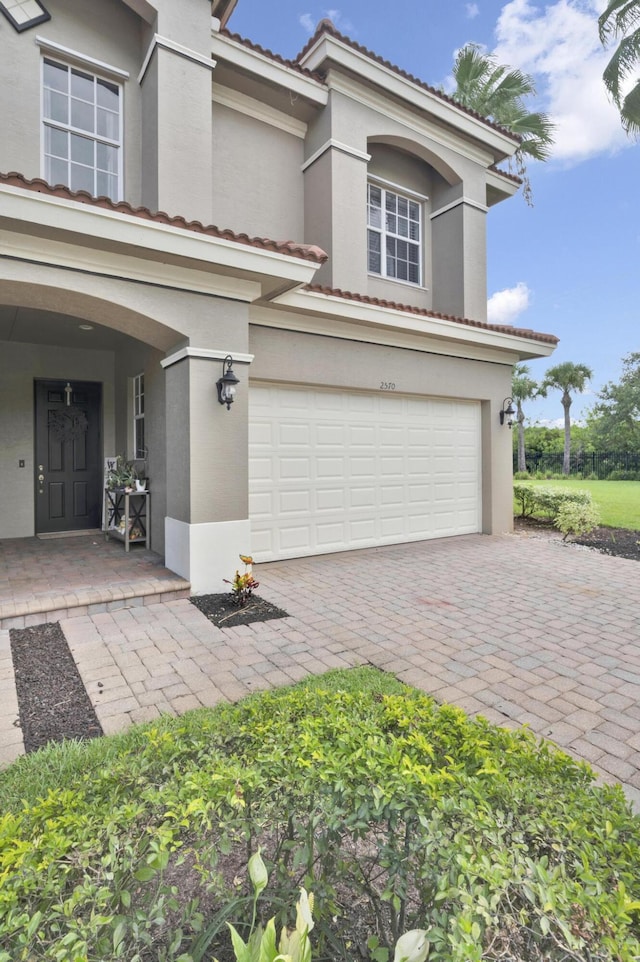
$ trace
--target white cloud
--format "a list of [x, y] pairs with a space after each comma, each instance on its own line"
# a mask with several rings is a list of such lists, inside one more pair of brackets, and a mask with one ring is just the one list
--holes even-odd
[[305, 13], [299, 16], [299, 22], [304, 29], [310, 36], [313, 35], [316, 25], [313, 16], [309, 13]]
[[534, 76], [541, 102], [538, 108], [548, 112], [556, 126], [553, 157], [571, 164], [600, 153], [608, 153], [632, 144], [622, 130], [618, 112], [608, 99], [602, 79], [602, 72], [612, 53], [603, 50], [598, 39], [597, 17], [603, 6], [601, 0], [559, 0], [543, 7], [536, 6], [528, 0], [511, 0], [503, 6], [496, 27], [497, 44], [492, 52], [500, 63], [510, 64]]
[[511, 324], [522, 313], [526, 310], [529, 305], [531, 293], [526, 283], [520, 281], [512, 288], [508, 288], [494, 293], [487, 302], [488, 322], [497, 324]]
[[480, 14], [480, 9], [477, 3], [466, 3], [466, 15], [468, 19], [474, 19]]

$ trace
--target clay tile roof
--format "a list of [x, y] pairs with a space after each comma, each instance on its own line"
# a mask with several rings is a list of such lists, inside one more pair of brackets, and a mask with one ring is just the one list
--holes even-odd
[[372, 60], [376, 62], [466, 114], [482, 122], [493, 129], [520, 143], [521, 138], [517, 135], [469, 108], [462, 105], [453, 98], [416, 77], [343, 34], [338, 30], [330, 19], [325, 18], [319, 22], [314, 34], [299, 53], [297, 59], [301, 60], [322, 35], [328, 34]]
[[324, 77], [319, 73], [308, 69], [304, 67], [296, 61], [287, 59], [265, 48], [254, 42], [247, 39], [236, 33], [232, 33], [228, 29], [224, 28], [219, 31], [220, 34], [237, 43], [262, 55], [263, 56], [306, 76], [324, 85], [325, 81]]
[[303, 289], [311, 292], [358, 302], [368, 305], [385, 308], [408, 313], [415, 315], [440, 319], [463, 325], [520, 337], [549, 344], [557, 344], [559, 340], [556, 336], [549, 334], [536, 332], [530, 329], [518, 328], [508, 325], [498, 325], [436, 312], [425, 309], [352, 292], [316, 285], [305, 285]]
[[519, 185], [523, 184], [523, 180], [518, 176], [504, 170], [493, 164], [488, 168], [493, 172], [501, 176], [510, 180]]
[[221, 229], [213, 225], [204, 226], [200, 221], [188, 221], [182, 216], [171, 216], [162, 211], [154, 212], [145, 207], [134, 207], [125, 201], [115, 202], [104, 196], [94, 197], [85, 191], [73, 191], [62, 185], [51, 186], [46, 181], [37, 178], [29, 180], [19, 173], [11, 172], [7, 174], [0, 173], [0, 183], [19, 188], [70, 200], [75, 202], [105, 209], [176, 228], [190, 231], [252, 247], [292, 256], [322, 264], [327, 260], [328, 256], [320, 247], [288, 241], [277, 241], [267, 238], [251, 237], [244, 233], [237, 233], [229, 229]]

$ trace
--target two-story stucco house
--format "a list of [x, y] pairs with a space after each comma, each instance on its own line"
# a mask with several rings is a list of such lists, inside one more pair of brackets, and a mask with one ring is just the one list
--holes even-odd
[[[338, 33], [327, 20], [292, 62], [232, 33], [233, 0], [4, 0], [0, 4], [1, 85], [0, 200], [0, 538], [96, 528], [101, 522], [105, 457], [125, 453], [149, 479], [151, 546], [199, 592], [221, 590], [242, 552], [267, 560], [477, 532], [504, 532], [511, 527], [511, 434], [499, 420], [515, 361], [552, 353], [555, 337], [486, 322], [486, 220], [492, 206], [516, 193], [518, 181], [495, 166], [515, 152], [515, 138]], [[230, 367], [239, 381], [233, 404], [219, 403], [218, 383]]]

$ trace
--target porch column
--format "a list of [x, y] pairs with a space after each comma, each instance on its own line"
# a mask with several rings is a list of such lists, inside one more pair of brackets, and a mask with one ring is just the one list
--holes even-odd
[[[250, 552], [250, 528], [248, 516], [248, 412], [249, 366], [253, 356], [230, 351], [185, 347], [163, 361], [166, 381], [166, 439], [167, 513], [165, 521], [165, 557], [167, 567], [190, 581], [193, 594], [221, 593], [227, 590], [223, 578], [231, 579], [240, 564], [238, 555]], [[218, 401], [216, 384], [223, 372], [223, 360], [227, 354], [232, 354], [234, 371], [239, 380], [235, 401], [229, 410]]]

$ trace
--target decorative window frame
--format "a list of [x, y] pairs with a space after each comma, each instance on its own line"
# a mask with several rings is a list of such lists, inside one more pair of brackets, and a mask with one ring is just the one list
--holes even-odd
[[12, 10], [21, 10], [21, 0], [4, 0], [0, 0], [0, 11], [6, 18], [16, 31], [20, 33], [50, 20], [52, 16], [46, 9], [41, 0], [22, 0], [29, 7], [36, 7], [42, 12], [30, 17], [26, 20], [20, 21], [13, 15]]
[[[146, 460], [148, 452], [145, 442], [145, 396], [144, 371], [131, 379], [132, 391], [131, 395], [132, 411], [132, 438], [133, 460]], [[142, 442], [140, 445], [140, 432]]]
[[[422, 288], [424, 284], [425, 242], [425, 203], [430, 198], [411, 189], [371, 174], [367, 181], [367, 269], [370, 276], [401, 284], [407, 284], [414, 288]], [[418, 279], [402, 278], [387, 273], [386, 242], [387, 237], [402, 241], [416, 248], [418, 252], [417, 266], [418, 270]], [[386, 194], [404, 201], [417, 208], [418, 240], [389, 230], [386, 226]], [[370, 223], [370, 193], [372, 187], [381, 191], [381, 221], [380, 226]], [[369, 244], [370, 231], [380, 236], [380, 272], [371, 269], [370, 262], [371, 251]], [[414, 223], [417, 218], [410, 218]]]
[[[103, 144], [117, 149], [117, 168], [115, 175], [117, 182], [117, 189], [114, 196], [108, 196], [115, 202], [122, 200], [124, 193], [124, 82], [131, 75], [127, 72], [37, 35], [36, 42], [41, 50], [40, 86], [41, 100], [41, 170], [43, 178], [47, 180], [46, 171], [46, 129], [57, 129], [86, 139], [95, 144]], [[110, 138], [99, 134], [96, 130], [90, 131], [72, 126], [70, 122], [66, 123], [55, 121], [45, 115], [45, 65], [46, 61], [66, 69], [91, 76], [94, 81], [103, 81], [118, 87], [118, 129], [116, 138]], [[91, 195], [100, 195], [96, 188], [95, 175], [97, 168], [94, 160], [94, 188]], [[70, 182], [64, 185], [72, 189]]]

